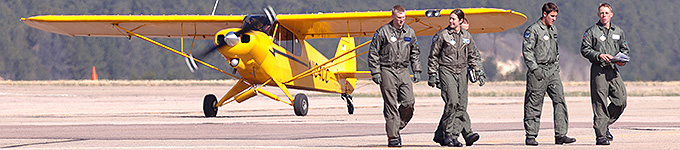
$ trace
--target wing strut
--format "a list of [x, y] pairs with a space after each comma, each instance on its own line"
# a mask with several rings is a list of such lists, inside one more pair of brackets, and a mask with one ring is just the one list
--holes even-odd
[[198, 59], [193, 58], [186, 54], [178, 51], [170, 47], [166, 46], [161, 43], [157, 42], [142, 35], [135, 33], [124, 28], [119, 26], [118, 24], [113, 24], [113, 26], [117, 27], [125, 31], [129, 34], [134, 36], [151, 43], [170, 51], [175, 53], [181, 56], [191, 59], [195, 60], [195, 61], [204, 65], [210, 68], [228, 75], [237, 79], [241, 79], [240, 78], [236, 76], [218, 68], [213, 66], [214, 65], [209, 64]]
[[[304, 72], [299, 74], [287, 81], [283, 82], [285, 84], [301, 78], [304, 77], [308, 76], [314, 73], [319, 72], [317, 69], [321, 68], [321, 67], [326, 65], [352, 52], [354, 52], [358, 49], [368, 44], [373, 40], [369, 40], [351, 50], [346, 52], [327, 61]], [[365, 54], [365, 52], [360, 54], [361, 55], [364, 54]], [[355, 57], [358, 56], [357, 54]], [[343, 62], [347, 61], [345, 60], [346, 61], [341, 61]], [[328, 68], [330, 67], [325, 67]], [[350, 59], [352, 59], [351, 57]], [[318, 71], [315, 71], [316, 70]]]

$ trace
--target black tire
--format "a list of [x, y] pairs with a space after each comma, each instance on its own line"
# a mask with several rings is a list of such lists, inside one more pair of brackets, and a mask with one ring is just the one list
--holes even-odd
[[354, 112], [354, 107], [352, 102], [350, 101], [349, 100], [347, 104], [348, 112], [349, 114], [353, 114]]
[[216, 107], [217, 101], [217, 100], [216, 96], [212, 94], [209, 94], [204, 97], [203, 110], [206, 118], [207, 117], [216, 117], [216, 115], [218, 111], [218, 107]]
[[297, 93], [295, 97], [293, 103], [294, 111], [297, 116], [306, 116], [308, 112], [308, 101], [307, 96], [303, 93]]

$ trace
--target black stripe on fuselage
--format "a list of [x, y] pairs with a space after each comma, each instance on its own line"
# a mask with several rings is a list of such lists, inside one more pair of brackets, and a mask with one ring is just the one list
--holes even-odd
[[270, 53], [271, 51], [274, 56], [276, 52], [277, 53], [280, 54], [284, 56], [301, 64], [304, 65], [304, 66], [309, 68], [309, 66], [300, 60], [296, 58], [295, 57], [290, 55], [283, 52], [281, 52], [272, 48], [271, 50], [270, 48]]

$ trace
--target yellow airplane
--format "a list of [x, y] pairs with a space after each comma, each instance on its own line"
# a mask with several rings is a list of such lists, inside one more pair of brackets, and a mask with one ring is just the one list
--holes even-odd
[[[277, 14], [269, 7], [264, 9], [265, 15], [54, 15], [44, 15], [20, 19], [27, 25], [42, 30], [69, 36], [114, 37], [139, 38], [184, 57], [191, 70], [196, 70], [198, 63], [239, 80], [219, 101], [214, 94], [208, 94], [204, 97], [203, 110], [206, 117], [215, 117], [219, 107], [235, 101], [240, 103], [257, 95], [262, 95], [293, 106], [296, 115], [305, 116], [308, 111], [308, 97], [303, 93], [291, 94], [288, 88], [341, 94], [341, 99], [346, 100], [349, 114], [353, 114], [354, 110], [351, 94], [354, 90], [357, 78], [370, 78], [370, 71], [356, 71], [356, 57], [365, 53], [357, 54], [356, 50], [368, 44], [370, 40], [356, 46], [353, 37], [371, 37], [377, 28], [391, 21], [391, 11], [383, 11], [293, 14]], [[522, 25], [527, 20], [524, 14], [510, 10], [490, 8], [463, 8], [471, 27], [468, 31], [472, 33], [486, 33], [499, 32]], [[431, 36], [448, 25], [449, 15], [454, 9], [432, 9], [430, 10], [408, 10], [406, 23], [415, 30], [417, 36]], [[305, 40], [319, 38], [340, 38], [335, 56], [329, 60]], [[215, 50], [219, 51], [235, 71], [230, 73], [200, 60], [200, 58]], [[213, 39], [216, 47], [193, 58], [193, 47], [195, 39]], [[179, 38], [181, 43], [179, 51], [149, 38]], [[263, 89], [263, 85], [276, 86], [285, 94], [284, 99]], [[192, 38], [192, 44], [188, 54], [184, 49], [184, 38]], [[236, 71], [240, 76], [236, 76]]]

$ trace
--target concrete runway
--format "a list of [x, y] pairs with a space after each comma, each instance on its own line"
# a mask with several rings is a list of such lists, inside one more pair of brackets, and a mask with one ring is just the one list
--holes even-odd
[[[291, 106], [260, 96], [241, 103], [229, 104], [220, 108], [217, 118], [204, 118], [202, 111], [202, 96], [207, 93], [217, 93], [219, 98], [229, 87], [217, 86], [35, 86], [0, 85], [0, 149], [281, 149], [385, 149], [387, 144], [382, 113], [382, 99], [378, 97], [354, 97], [355, 114], [349, 116], [344, 102], [337, 96], [308, 92], [310, 107], [308, 115], [303, 117], [295, 116]], [[592, 127], [592, 113], [589, 97], [566, 97], [570, 117], [569, 136], [577, 138], [577, 143], [565, 145], [554, 145], [551, 100], [546, 97], [538, 140], [540, 145], [536, 147], [525, 146], [522, 120], [523, 97], [470, 97], [468, 111], [472, 120], [472, 129], [481, 135], [481, 139], [472, 146], [463, 148], [482, 149], [676, 149], [680, 146], [680, 97], [629, 97], [628, 106], [620, 120], [611, 127], [615, 139], [610, 146], [595, 146], [594, 133]], [[415, 117], [401, 133], [405, 149], [442, 149], [431, 140], [443, 108], [443, 103], [439, 97], [417, 97]], [[415, 86], [416, 92], [438, 92], [421, 83]], [[363, 92], [377, 92], [377, 86], [365, 85], [359, 89]], [[497, 89], [493, 84], [482, 88], [470, 85], [470, 91]], [[523, 85], [504, 90], [523, 90]], [[565, 87], [566, 90], [584, 87]]]

